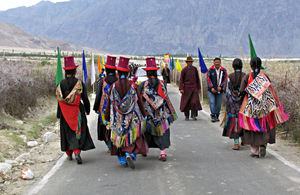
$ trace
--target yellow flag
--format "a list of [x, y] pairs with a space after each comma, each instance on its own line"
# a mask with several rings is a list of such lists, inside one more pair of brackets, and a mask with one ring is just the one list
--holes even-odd
[[100, 57], [99, 55], [98, 57], [98, 66], [99, 74], [103, 73], [102, 72], [101, 64]]
[[177, 72], [181, 72], [182, 68], [179, 62], [178, 57], [177, 59], [176, 66]]
[[103, 60], [103, 66], [105, 64], [104, 57], [102, 58]]

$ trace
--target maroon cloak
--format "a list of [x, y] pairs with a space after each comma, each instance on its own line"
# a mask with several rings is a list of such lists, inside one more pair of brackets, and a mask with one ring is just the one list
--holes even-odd
[[[145, 139], [144, 134], [141, 134], [132, 145], [126, 147], [122, 147], [118, 148], [116, 146], [111, 143], [111, 155], [114, 155], [125, 156], [125, 152], [139, 154], [145, 154], [147, 153], [147, 149], [148, 147]], [[114, 82], [117, 91], [119, 94], [122, 100], [130, 88], [132, 84], [131, 80], [126, 79], [126, 92], [124, 88], [123, 88], [123, 92], [119, 81]], [[147, 114], [143, 105], [142, 97], [140, 95], [138, 88], [136, 88], [137, 93], [138, 97], [138, 104], [144, 118]], [[107, 106], [105, 113], [105, 119], [106, 121], [110, 121], [110, 106]], [[121, 80], [123, 87], [125, 86], [125, 79], [121, 79]], [[110, 99], [108, 99], [107, 105], [110, 105]], [[110, 97], [111, 89], [110, 91], [109, 95]]]
[[198, 92], [201, 88], [199, 76], [198, 71], [196, 67], [192, 66], [192, 68], [188, 68], [188, 66], [187, 66], [182, 69], [180, 79], [179, 86], [179, 90], [184, 90], [184, 92], [181, 97], [180, 109], [182, 113], [190, 110], [202, 110], [202, 109], [199, 98]]

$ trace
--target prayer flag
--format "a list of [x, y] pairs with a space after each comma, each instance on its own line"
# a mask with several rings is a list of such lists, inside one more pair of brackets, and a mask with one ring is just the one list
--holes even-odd
[[202, 73], [206, 73], [208, 70], [206, 65], [204, 61], [201, 53], [199, 47], [198, 48], [199, 62], [199, 67], [200, 65], [201, 71]]
[[91, 84], [92, 86], [95, 81], [95, 71], [94, 58], [94, 54], [92, 54], [92, 58], [91, 71]]
[[172, 69], [175, 69], [174, 60], [172, 56]]
[[170, 70], [173, 70], [172, 65], [172, 61], [170, 57], [169, 61], [170, 59], [169, 66]]
[[[255, 50], [251, 39], [250, 34], [248, 34], [250, 47], [250, 51], [251, 59], [254, 57], [257, 57], [256, 51]], [[261, 66], [261, 69], [265, 69], [265, 67]]]
[[169, 62], [170, 58], [169, 53], [165, 54], [164, 55], [163, 53], [164, 57], [165, 62]]
[[88, 77], [86, 64], [84, 50], [83, 51], [83, 72], [84, 70], [83, 81], [85, 85], [86, 83], [86, 81]]
[[105, 61], [103, 56], [102, 60], [103, 58], [103, 62], [102, 65], [103, 63], [103, 68], [105, 68], [104, 63], [105, 65]]
[[100, 75], [102, 72], [102, 70], [100, 57], [98, 54], [98, 70]]
[[177, 59], [176, 66], [177, 72], [181, 72], [182, 68], [179, 62], [178, 57]]
[[61, 63], [60, 54], [59, 47], [57, 47], [57, 53], [58, 51], [57, 60], [57, 68], [56, 73], [55, 80], [56, 88], [60, 83], [62, 79], [63, 81], [63, 76]]

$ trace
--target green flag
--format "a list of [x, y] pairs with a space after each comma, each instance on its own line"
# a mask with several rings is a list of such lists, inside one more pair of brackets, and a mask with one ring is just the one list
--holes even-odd
[[174, 60], [172, 56], [172, 70], [175, 69]]
[[[250, 34], [248, 34], [250, 46], [250, 48], [251, 60], [253, 57], [257, 57], [256, 51], [255, 50], [251, 39]], [[261, 66], [261, 69], [265, 69], [265, 67]]]
[[60, 54], [59, 47], [57, 47], [58, 54], [57, 59], [57, 67], [55, 80], [56, 88], [60, 83], [62, 79], [63, 81], [63, 76], [61, 64]]
[[257, 57], [257, 55], [254, 48], [250, 35], [250, 34], [247, 35], [249, 36], [250, 50], [251, 58], [256, 57]]

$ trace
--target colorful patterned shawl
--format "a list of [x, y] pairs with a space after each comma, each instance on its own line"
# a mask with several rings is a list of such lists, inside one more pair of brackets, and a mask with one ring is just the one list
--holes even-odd
[[143, 121], [142, 130], [150, 133], [155, 136], [162, 136], [169, 127], [178, 117], [174, 109], [168, 96], [168, 95], [167, 91], [163, 82], [161, 80], [157, 92], [147, 80], [144, 84], [144, 88], [142, 94], [146, 101], [144, 101], [144, 105], [145, 109], [153, 119], [151, 120]]
[[66, 98], [63, 98], [63, 96], [60, 85], [59, 84], [56, 90], [56, 93], [59, 105], [64, 118], [69, 126], [76, 134], [76, 139], [80, 139], [81, 137], [81, 114], [79, 110], [79, 109], [81, 94], [83, 92], [82, 83], [79, 79], [78, 82], [77, 82], [72, 90]]
[[107, 104], [109, 97], [109, 93], [111, 86], [109, 85], [105, 82], [105, 78], [103, 78], [103, 80], [102, 95], [98, 111], [98, 114], [102, 125], [104, 124], [105, 120], [105, 112]]
[[251, 83], [251, 79], [249, 79], [248, 85], [245, 90], [248, 94], [244, 98], [239, 114], [239, 121], [241, 127], [248, 130], [255, 131], [263, 132], [267, 131], [267, 123], [271, 130], [277, 125], [284, 122], [288, 120], [289, 115], [284, 112], [283, 106], [278, 97], [270, 82], [264, 73], [259, 73]]
[[[227, 78], [226, 95], [226, 112], [225, 116], [224, 127], [232, 132], [241, 132], [242, 128], [239, 127], [238, 116], [239, 111], [242, 103], [242, 99], [238, 97], [238, 91], [234, 90], [233, 87], [233, 86], [229, 78]], [[221, 126], [223, 123], [222, 121], [222, 123]]]
[[111, 120], [110, 118], [111, 128], [111, 141], [117, 148], [130, 145], [135, 142], [138, 137], [140, 136], [141, 132], [141, 124], [143, 117], [139, 107], [137, 103], [138, 99], [137, 93], [135, 88], [133, 84], [131, 86], [129, 90], [122, 100], [121, 99], [116, 89], [115, 84], [113, 84], [111, 88], [111, 93], [110, 97], [111, 103], [110, 107], [111, 113], [110, 112]]

